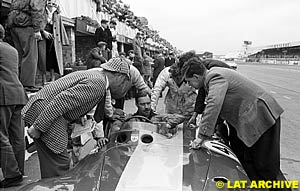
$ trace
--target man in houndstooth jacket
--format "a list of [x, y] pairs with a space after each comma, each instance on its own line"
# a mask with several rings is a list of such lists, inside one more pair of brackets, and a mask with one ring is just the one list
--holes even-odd
[[22, 110], [23, 118], [26, 124], [30, 126], [28, 133], [34, 140], [36, 145], [40, 163], [41, 174], [41, 178], [45, 178], [62, 175], [69, 169], [69, 157], [67, 150], [68, 135], [67, 133], [68, 123], [77, 119], [87, 113], [104, 99], [106, 94], [109, 98], [111, 93], [113, 97], [118, 98], [124, 96], [128, 90], [126, 87], [130, 84], [137, 86], [141, 91], [148, 91], [147, 86], [143, 81], [141, 76], [132, 75], [128, 62], [117, 56], [101, 66], [102, 68], [96, 68], [85, 71], [74, 72], [55, 81], [46, 86], [35, 95]]

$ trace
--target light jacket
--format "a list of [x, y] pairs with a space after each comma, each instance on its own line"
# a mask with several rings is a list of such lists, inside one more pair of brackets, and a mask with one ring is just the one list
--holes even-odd
[[61, 17], [56, 11], [53, 16], [53, 29], [54, 43], [56, 55], [57, 63], [58, 63], [59, 73], [61, 75], [63, 75], [64, 66], [63, 59], [62, 46], [66, 46], [70, 45], [70, 43], [65, 29]]
[[171, 77], [171, 75], [169, 71], [170, 67], [167, 67], [162, 70], [157, 79], [151, 95], [151, 107], [153, 111], [156, 111], [158, 100], [162, 91], [167, 87], [169, 88], [169, 89], [165, 98], [166, 112], [172, 114], [176, 113], [179, 114], [186, 116], [187, 118], [191, 116], [193, 112], [197, 94], [195, 89], [191, 87], [186, 83], [182, 83], [180, 87], [179, 87]]

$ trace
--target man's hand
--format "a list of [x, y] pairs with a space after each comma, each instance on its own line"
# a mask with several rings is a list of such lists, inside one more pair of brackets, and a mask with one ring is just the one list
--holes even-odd
[[41, 132], [38, 130], [33, 127], [35, 126], [30, 126], [32, 127], [28, 128], [27, 133], [32, 139], [38, 139], [40, 136]]
[[104, 137], [100, 137], [100, 138], [95, 139], [97, 140], [97, 146], [100, 147], [101, 150], [108, 142], [108, 139]]
[[52, 34], [46, 31], [43, 31], [43, 34], [45, 38], [49, 40], [53, 40], [54, 38]]
[[192, 117], [191, 117], [186, 125], [186, 127], [193, 129], [197, 128], [196, 123], [196, 121], [198, 114], [197, 112], [193, 112], [193, 113]]
[[188, 127], [192, 129], [194, 129], [196, 126], [196, 116], [193, 115], [189, 120], [187, 124], [185, 125]]
[[190, 145], [190, 149], [200, 149], [200, 148], [205, 140], [211, 139], [212, 138], [201, 134], [199, 134], [197, 138], [192, 141], [191, 141]]
[[190, 145], [190, 149], [199, 149], [200, 148], [203, 141], [201, 138], [197, 138], [195, 139], [192, 141], [191, 141]]
[[39, 40], [43, 40], [42, 36], [40, 32], [39, 30], [39, 32], [35, 32], [34, 34], [34, 38], [38, 40], [39, 42]]

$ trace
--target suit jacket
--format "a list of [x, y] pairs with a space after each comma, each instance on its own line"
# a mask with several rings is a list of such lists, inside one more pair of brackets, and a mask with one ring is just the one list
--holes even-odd
[[22, 115], [24, 120], [27, 125], [32, 125], [37, 129], [41, 131], [41, 138], [48, 148], [49, 148], [55, 153], [61, 153], [67, 146], [68, 137], [67, 132], [67, 128], [68, 122], [76, 120], [94, 108], [103, 98], [106, 91], [106, 81], [104, 73], [102, 71], [92, 70], [82, 71], [74, 72], [55, 81], [46, 86], [42, 89], [32, 98], [29, 101], [22, 111]]
[[[199, 114], [203, 112], [205, 107], [205, 101], [206, 93], [204, 89], [205, 88], [202, 88], [198, 90], [198, 94], [196, 100], [195, 106], [195, 110], [193, 110]], [[202, 62], [207, 69], [211, 69], [213, 67], [220, 67], [227, 68], [231, 69], [231, 67], [227, 64], [221, 61], [212, 59], [206, 59], [202, 61]]]
[[7, 43], [5, 42], [0, 42], [0, 104], [1, 106], [6, 105], [25, 105], [27, 102], [27, 97], [23, 87], [18, 77], [18, 53], [16, 49]]
[[224, 62], [218, 60], [210, 59], [206, 59], [202, 61], [202, 62], [207, 69], [209, 69], [213, 67], [222, 67], [231, 69], [231, 67], [227, 64]]
[[107, 48], [112, 49], [112, 35], [110, 30], [108, 29], [104, 29], [101, 27], [100, 27], [96, 29], [95, 34], [95, 38], [96, 46], [98, 42], [103, 41], [101, 42], [106, 42], [107, 44]]
[[231, 69], [216, 67], [214, 67], [206, 72], [204, 85], [206, 90], [208, 93], [207, 104], [202, 115], [202, 120], [200, 126], [200, 134], [211, 136], [214, 132], [216, 122], [219, 115], [236, 129], [238, 137], [249, 147], [250, 147], [259, 139], [261, 135], [271, 127], [283, 112], [283, 110], [273, 97], [263, 89], [237, 72]]
[[106, 28], [105, 31], [107, 34], [107, 48], [111, 50], [112, 50], [112, 45], [113, 39], [111, 31], [109, 28]]

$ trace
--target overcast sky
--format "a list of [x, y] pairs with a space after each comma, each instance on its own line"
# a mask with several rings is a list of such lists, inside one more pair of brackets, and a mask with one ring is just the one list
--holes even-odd
[[241, 50], [244, 40], [252, 41], [252, 47], [291, 42], [300, 41], [300, 18], [299, 14], [300, 4], [300, 0], [289, 0], [285, 1], [281, 0], [123, 0], [123, 2], [130, 5], [130, 9], [134, 12], [136, 16], [143, 16], [147, 18], [150, 26], [159, 31], [159, 35], [167, 40], [174, 46], [184, 51], [193, 49], [197, 51], [210, 51], [216, 54], [226, 54], [233, 51]]

